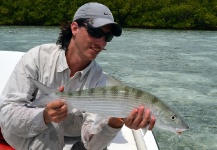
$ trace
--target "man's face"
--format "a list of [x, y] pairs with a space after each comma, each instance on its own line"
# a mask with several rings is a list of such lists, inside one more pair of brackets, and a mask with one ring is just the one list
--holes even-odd
[[[106, 40], [105, 35], [111, 33], [111, 25], [107, 25], [100, 28], [103, 32], [101, 32], [101, 37], [94, 37], [89, 33], [88, 32], [88, 28], [86, 27], [78, 27], [75, 34], [72, 35], [74, 35], [75, 45], [78, 49], [80, 56], [87, 60], [94, 60], [97, 56], [105, 47], [107, 43]], [[92, 31], [94, 32], [94, 30], [90, 30]], [[95, 33], [91, 33], [94, 34], [96, 34]]]

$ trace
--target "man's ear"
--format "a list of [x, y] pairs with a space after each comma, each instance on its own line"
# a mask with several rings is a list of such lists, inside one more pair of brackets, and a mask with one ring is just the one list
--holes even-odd
[[79, 26], [78, 25], [76, 22], [72, 22], [71, 25], [71, 29], [73, 37], [74, 36], [76, 36]]

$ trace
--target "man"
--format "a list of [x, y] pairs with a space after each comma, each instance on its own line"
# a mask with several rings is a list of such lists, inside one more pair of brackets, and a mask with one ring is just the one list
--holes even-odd
[[106, 44], [112, 40], [113, 36], [120, 36], [122, 31], [121, 27], [115, 23], [111, 12], [106, 6], [98, 3], [87, 3], [80, 7], [75, 14], [73, 21], [69, 26], [66, 25], [62, 26], [60, 35], [57, 44], [46, 44], [35, 47], [26, 53], [17, 64], [2, 94], [5, 98], [3, 104], [1, 105], [0, 120], [2, 132], [5, 139], [9, 144], [17, 150], [25, 150], [29, 149], [34, 150], [44, 149], [53, 150], [61, 150], [64, 146], [64, 137], [81, 137], [84, 147], [90, 150], [100, 150], [106, 147], [116, 135], [124, 124], [131, 129], [137, 129], [146, 127], [149, 124], [150, 131], [154, 126], [155, 122], [155, 117], [151, 113], [149, 109], [144, 110], [145, 107], [135, 108], [129, 116], [123, 119], [117, 118], [104, 118], [98, 125], [93, 124], [97, 115], [75, 109], [70, 110], [62, 100], [56, 99], [51, 102], [44, 108], [33, 108], [28, 106], [31, 102], [46, 98], [44, 94], [31, 83], [28, 77], [34, 78], [53, 89], [58, 89], [65, 92], [90, 88], [106, 86], [109, 82], [108, 76], [102, 70], [102, 69], [94, 60], [101, 51], [105, 48]]

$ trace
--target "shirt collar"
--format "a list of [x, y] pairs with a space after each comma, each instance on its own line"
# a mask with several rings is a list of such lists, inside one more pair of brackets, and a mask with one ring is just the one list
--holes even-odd
[[81, 71], [80, 72], [81, 74], [80, 81], [84, 80], [84, 79], [89, 73], [89, 72], [93, 66], [94, 66], [95, 62], [93, 59], [90, 64], [84, 69]]
[[69, 68], [67, 62], [65, 54], [65, 50], [61, 50], [57, 61], [57, 67], [56, 65], [57, 71], [58, 72], [63, 72], [65, 70]]
[[[69, 69], [65, 55], [65, 51], [63, 50], [61, 50], [60, 54], [57, 61], [57, 72], [63, 72], [64, 70]], [[95, 64], [95, 60], [92, 60], [90, 64], [84, 69], [81, 71], [79, 71], [81, 76], [80, 77], [80, 81], [82, 81], [89, 73], [89, 72], [94, 65]]]

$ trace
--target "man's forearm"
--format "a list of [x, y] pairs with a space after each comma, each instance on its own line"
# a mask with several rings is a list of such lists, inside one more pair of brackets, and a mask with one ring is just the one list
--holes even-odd
[[119, 128], [123, 127], [124, 123], [124, 121], [120, 118], [115, 118], [111, 117], [110, 119], [109, 117], [108, 125], [113, 128]]

